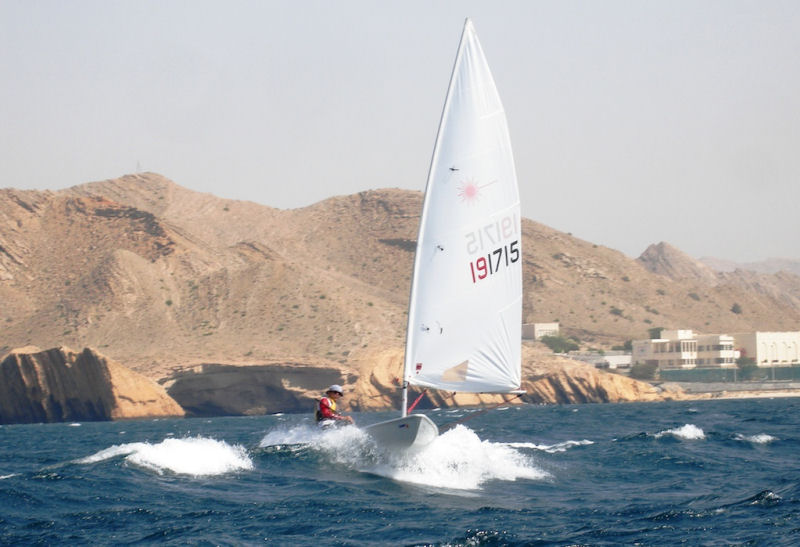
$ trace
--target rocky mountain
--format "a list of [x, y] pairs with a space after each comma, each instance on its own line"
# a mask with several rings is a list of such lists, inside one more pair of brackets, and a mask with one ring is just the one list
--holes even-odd
[[685, 253], [665, 242], [661, 242], [649, 246], [637, 260], [649, 271], [676, 280], [695, 280], [701, 283], [706, 283], [713, 286], [717, 284], [717, 276], [713, 269], [707, 266], [700, 261], [694, 259]]
[[[81, 185], [57, 193], [0, 189], [0, 355], [19, 347], [91, 347], [164, 385], [191, 412], [251, 413], [291, 404], [300, 409], [333, 379], [348, 386], [351, 407], [376, 408], [396, 403], [393, 384], [403, 345], [410, 275], [422, 196], [417, 192], [388, 189], [332, 198], [302, 209], [284, 210], [190, 191], [161, 176], [149, 173]], [[630, 259], [618, 251], [587, 242], [526, 219], [523, 223], [524, 321], [529, 322], [559, 321], [565, 333], [579, 338], [584, 347], [606, 348], [633, 338], [644, 338], [651, 327], [691, 328], [701, 332], [798, 329], [800, 324], [800, 278], [791, 274], [765, 275], [713, 274], [679, 265], [680, 254], [665, 247], [648, 261]], [[536, 377], [538, 364], [547, 360], [547, 350], [536, 346], [526, 349], [528, 378]], [[296, 371], [279, 382], [266, 382], [263, 368], [291, 366]], [[206, 397], [193, 396], [205, 389]]]
[[709, 257], [703, 257], [698, 260], [715, 271], [722, 272], [732, 272], [738, 270], [746, 270], [759, 273], [766, 273], [771, 274], [783, 272], [800, 275], [800, 260], [785, 259], [779, 258], [772, 258], [756, 262], [739, 263], [732, 261]]
[[[771, 306], [779, 304], [785, 309], [800, 309], [800, 276], [781, 269], [774, 273], [759, 273], [753, 270], [739, 269], [732, 271], [715, 271], [701, 260], [696, 260], [666, 243], [663, 242], [649, 247], [637, 260], [652, 272], [669, 278], [677, 282], [695, 283], [700, 287], [704, 286], [717, 292], [732, 295], [740, 292], [742, 300], [747, 297], [752, 299], [748, 305], [751, 311], [758, 311], [761, 316], [768, 314]], [[696, 300], [700, 299], [698, 291], [689, 295]], [[788, 330], [798, 330], [797, 322], [794, 327], [789, 322]], [[753, 329], [768, 330], [764, 327], [760, 327], [762, 319]]]

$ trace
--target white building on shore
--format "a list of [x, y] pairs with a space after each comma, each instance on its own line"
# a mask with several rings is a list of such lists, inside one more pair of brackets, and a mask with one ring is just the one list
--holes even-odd
[[768, 332], [738, 333], [733, 335], [736, 348], [740, 350], [743, 356], [753, 358], [758, 366], [763, 367], [798, 365], [800, 361], [800, 331], [792, 332]]
[[738, 333], [731, 335], [719, 334], [697, 335], [690, 330], [663, 330], [659, 339], [641, 340], [633, 341], [632, 364], [652, 364], [661, 369], [674, 369], [711, 368], [718, 367], [723, 368], [736, 367], [736, 360], [741, 356], [753, 358], [759, 367], [770, 367], [800, 365], [800, 331]]
[[656, 366], [660, 369], [689, 369], [699, 367], [735, 367], [739, 353], [735, 348], [734, 337], [722, 334], [697, 335], [691, 330], [663, 330], [659, 339], [637, 340], [632, 342], [632, 364], [651, 364]]

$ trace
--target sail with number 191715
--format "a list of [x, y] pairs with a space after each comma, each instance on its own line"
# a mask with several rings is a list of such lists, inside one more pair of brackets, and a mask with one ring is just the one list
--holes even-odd
[[487, 393], [519, 393], [521, 382], [522, 265], [519, 193], [505, 112], [472, 22], [467, 20], [462, 34], [439, 127], [424, 198], [415, 257], [410, 298], [404, 366], [402, 417], [365, 428], [379, 445], [420, 448], [438, 436], [438, 427], [425, 415], [406, 413], [408, 385], [454, 392]]

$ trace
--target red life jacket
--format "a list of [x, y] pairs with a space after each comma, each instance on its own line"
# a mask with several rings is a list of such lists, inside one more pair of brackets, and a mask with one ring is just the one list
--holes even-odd
[[[330, 419], [335, 419], [338, 415], [336, 412], [336, 402], [332, 398], [326, 397], [322, 397], [318, 403], [315, 415], [318, 422], [323, 420]], [[330, 411], [326, 417], [323, 408], [329, 409]], [[327, 404], [322, 404], [326, 402], [327, 400]]]

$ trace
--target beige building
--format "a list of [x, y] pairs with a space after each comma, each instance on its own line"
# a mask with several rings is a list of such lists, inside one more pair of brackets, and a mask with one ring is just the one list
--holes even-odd
[[736, 348], [740, 350], [743, 356], [754, 358], [757, 365], [762, 367], [800, 365], [800, 331], [793, 332], [768, 332], [738, 333], [733, 335]]
[[632, 341], [632, 364], [654, 364], [660, 369], [689, 369], [699, 367], [736, 367], [735, 362], [739, 355], [735, 348], [734, 337], [721, 334], [695, 335], [692, 330], [663, 330], [659, 339], [642, 340]]
[[559, 323], [555, 322], [556, 323], [542, 323], [522, 324], [522, 338], [525, 339], [539, 340], [544, 336], [558, 336], [560, 331], [559, 328]]
[[701, 367], [736, 367], [736, 360], [740, 355], [735, 346], [735, 341], [733, 336], [721, 334], [697, 335], [698, 352], [697, 355], [697, 365]]

